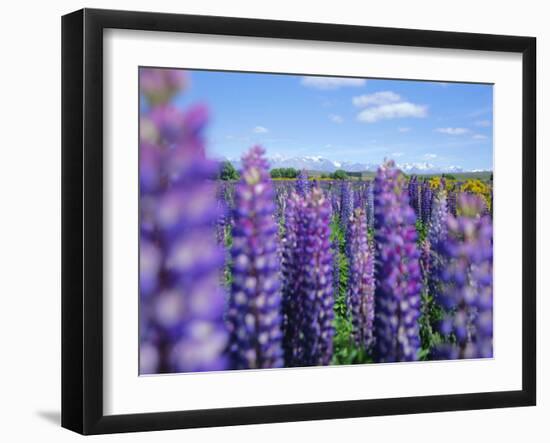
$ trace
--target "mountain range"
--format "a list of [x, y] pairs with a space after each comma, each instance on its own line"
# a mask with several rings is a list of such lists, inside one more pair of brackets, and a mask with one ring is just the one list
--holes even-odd
[[[371, 163], [345, 162], [337, 162], [318, 156], [284, 157], [278, 155], [268, 159], [271, 169], [280, 168], [293, 168], [299, 170], [315, 171], [325, 173], [330, 173], [339, 170], [344, 170], [348, 172], [375, 172], [379, 165]], [[450, 173], [473, 172], [479, 172], [479, 170], [473, 171], [467, 171], [460, 167], [456, 166], [449, 166], [445, 167], [437, 166], [427, 162], [415, 162], [409, 163], [396, 164], [402, 171], [408, 174], [431, 174]], [[226, 159], [232, 163], [235, 168], [240, 169], [241, 165], [240, 160]]]

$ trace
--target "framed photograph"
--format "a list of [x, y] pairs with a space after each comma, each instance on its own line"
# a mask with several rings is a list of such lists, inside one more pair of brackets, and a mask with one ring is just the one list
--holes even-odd
[[535, 38], [236, 18], [83, 9], [62, 17], [62, 270], [62, 426], [83, 434], [93, 434], [523, 406], [536, 404], [536, 143], [536, 42]]

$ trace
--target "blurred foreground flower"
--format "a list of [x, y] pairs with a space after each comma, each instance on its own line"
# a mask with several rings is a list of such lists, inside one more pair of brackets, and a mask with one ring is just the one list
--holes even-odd
[[240, 182], [236, 185], [232, 254], [232, 271], [233, 279], [227, 317], [230, 331], [230, 356], [233, 369], [262, 368], [273, 368], [283, 366], [281, 300], [279, 270], [278, 229], [275, 219], [274, 190], [263, 148], [253, 147], [243, 158], [243, 169]]
[[225, 253], [217, 244], [215, 236], [215, 224], [219, 214], [213, 179], [219, 166], [205, 158], [202, 130], [206, 122], [206, 110], [202, 107], [191, 108], [185, 113], [171, 105], [169, 101], [185, 83], [184, 71], [157, 69], [140, 69], [141, 94], [149, 101], [150, 110], [141, 116], [140, 155], [140, 373], [178, 372], [219, 370], [226, 369], [225, 349], [228, 337], [223, 323], [224, 293], [219, 281]]
[[188, 81], [188, 78], [183, 70], [169, 69], [142, 68], [140, 71], [140, 93], [147, 99], [149, 104], [153, 106], [169, 102], [177, 93], [184, 89]]
[[493, 296], [492, 292], [493, 280], [492, 274], [493, 266], [492, 222], [490, 216], [480, 214], [484, 206], [482, 197], [465, 193], [458, 195], [458, 217], [449, 216], [447, 224], [448, 236], [445, 242], [440, 243], [439, 251], [444, 260], [444, 267], [440, 270], [441, 289], [438, 300], [446, 310], [446, 315], [440, 325], [440, 332], [451, 339], [439, 347], [437, 357], [444, 359], [469, 358], [487, 358], [493, 355], [492, 337], [493, 331]]

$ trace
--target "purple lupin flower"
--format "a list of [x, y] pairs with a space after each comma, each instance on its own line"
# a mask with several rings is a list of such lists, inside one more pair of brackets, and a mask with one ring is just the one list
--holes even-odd
[[275, 212], [276, 218], [279, 222], [283, 219], [286, 209], [286, 205], [288, 193], [285, 184], [287, 182], [278, 182], [275, 187], [275, 195], [276, 210]]
[[422, 184], [421, 193], [422, 193], [421, 198], [421, 218], [424, 225], [427, 225], [429, 222], [431, 217], [432, 203], [433, 193], [428, 180], [424, 180]]
[[420, 201], [421, 194], [419, 191], [419, 187], [418, 180], [417, 176], [412, 175], [409, 181], [408, 188], [409, 198], [410, 204], [416, 214], [417, 218], [421, 217], [420, 208], [421, 210], [421, 199]]
[[366, 220], [364, 209], [359, 208], [354, 211], [350, 224], [350, 250], [348, 302], [350, 306], [353, 328], [353, 337], [356, 345], [366, 350], [370, 349], [373, 341], [374, 306], [374, 292], [375, 288], [374, 275], [374, 251], [368, 240]]
[[447, 200], [446, 190], [439, 190], [432, 200], [432, 208], [428, 232], [428, 238], [431, 244], [435, 245], [446, 238], [447, 230], [447, 219], [448, 215]]
[[336, 184], [333, 182], [330, 183], [329, 193], [331, 200], [332, 210], [333, 214], [340, 214], [341, 202], [341, 190], [337, 188]]
[[479, 216], [483, 204], [479, 196], [461, 193], [458, 198], [458, 208], [461, 215], [456, 217], [449, 216], [447, 221], [448, 239], [440, 244], [440, 253], [444, 260], [444, 265], [439, 274], [441, 282], [438, 300], [448, 312], [438, 328], [444, 336], [454, 335], [454, 341], [447, 342], [438, 348], [436, 357], [448, 359], [467, 358], [485, 358], [492, 357], [492, 343], [493, 325], [492, 268], [493, 254], [492, 223], [489, 216]]
[[428, 239], [425, 239], [420, 245], [420, 263], [423, 280], [427, 288], [429, 285], [429, 281], [431, 274], [431, 245]]
[[372, 181], [368, 181], [366, 187], [367, 185], [366, 194], [366, 205], [367, 221], [367, 225], [370, 230], [374, 227], [374, 198]]
[[375, 293], [375, 359], [379, 362], [416, 361], [420, 343], [418, 320], [420, 313], [420, 296], [422, 283], [419, 261], [419, 251], [416, 244], [417, 236], [415, 225], [415, 214], [408, 202], [408, 192], [404, 184], [405, 178], [392, 161], [388, 161], [378, 169], [374, 184], [375, 218], [375, 241], [377, 250], [375, 271], [377, 282]]
[[255, 146], [242, 158], [243, 168], [240, 181], [236, 186], [232, 253], [232, 273], [233, 279], [227, 315], [230, 333], [230, 355], [233, 369], [262, 368], [283, 367], [281, 302], [278, 248], [278, 229], [274, 215], [274, 192], [267, 162], [264, 157], [264, 149]]
[[296, 184], [296, 191], [299, 195], [304, 196], [309, 192], [310, 188], [309, 180], [308, 177], [307, 173], [305, 169], [302, 169], [299, 173], [297, 177]]
[[364, 207], [365, 203], [364, 198], [364, 191], [363, 186], [361, 183], [355, 188], [353, 198], [353, 207], [354, 211], [355, 209]]
[[427, 242], [430, 248], [429, 265], [429, 272], [427, 280], [429, 292], [437, 298], [437, 294], [440, 292], [439, 288], [440, 282], [439, 278], [443, 264], [443, 259], [440, 254], [441, 244], [447, 240], [447, 220], [448, 216], [447, 199], [447, 195], [445, 189], [439, 189], [432, 199], [432, 210], [428, 229]]
[[345, 233], [347, 234], [350, 219], [352, 215], [354, 207], [354, 195], [353, 190], [349, 181], [343, 181], [341, 185], [341, 193], [340, 216], [340, 220]]
[[289, 198], [286, 223], [285, 240], [283, 247], [283, 275], [285, 276], [283, 292], [285, 351], [286, 366], [305, 366], [328, 365], [332, 357], [332, 341], [334, 334], [333, 320], [334, 316], [333, 309], [334, 304], [332, 251], [330, 241], [330, 225], [331, 209], [330, 202], [319, 188], [315, 186], [306, 198], [295, 193]]
[[285, 233], [282, 246], [282, 267], [283, 283], [282, 298], [283, 320], [283, 343], [285, 366], [297, 366], [301, 363], [303, 350], [302, 343], [301, 330], [303, 326], [303, 304], [297, 294], [298, 294], [303, 283], [303, 276], [300, 269], [295, 264], [300, 260], [297, 254], [299, 217], [300, 206], [302, 199], [295, 193], [291, 193], [288, 198], [285, 214]]
[[455, 188], [453, 187], [448, 193], [448, 209], [450, 214], [456, 217], [457, 213], [457, 192]]
[[479, 215], [482, 216], [490, 215], [492, 213], [491, 212], [489, 208], [487, 198], [484, 196], [480, 196], [481, 206], [480, 212]]
[[218, 241], [221, 245], [225, 245], [226, 233], [226, 227], [230, 225], [230, 215], [231, 211], [226, 197], [227, 191], [227, 186], [225, 181], [221, 181], [218, 183], [217, 194], [217, 202], [219, 214], [216, 223], [216, 236]]
[[140, 373], [205, 371], [225, 369], [227, 362], [225, 354], [227, 335], [223, 322], [224, 292], [219, 282], [224, 262], [223, 248], [218, 247], [215, 236], [215, 225], [219, 215], [213, 178], [218, 168], [218, 163], [205, 159], [202, 129], [206, 122], [206, 110], [199, 106], [184, 112], [170, 104], [171, 98], [185, 82], [184, 70], [140, 69], [140, 90], [143, 100], [148, 100], [149, 110], [141, 116], [140, 133], [140, 330]]

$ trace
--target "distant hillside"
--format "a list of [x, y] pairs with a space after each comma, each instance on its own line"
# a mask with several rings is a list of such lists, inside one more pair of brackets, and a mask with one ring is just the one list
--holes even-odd
[[[450, 175], [459, 181], [464, 181], [468, 179], [476, 179], [484, 181], [489, 181], [493, 173], [490, 171], [477, 171], [473, 172], [449, 173], [445, 174]], [[373, 171], [353, 172], [347, 171], [350, 180], [355, 180], [364, 179], [369, 180], [374, 178], [377, 172]], [[319, 178], [328, 173], [321, 171], [309, 170], [311, 171], [307, 171], [309, 176], [313, 178]], [[414, 174], [421, 179], [442, 176], [441, 172], [436, 174]], [[409, 176], [412, 174], [406, 174]]]

